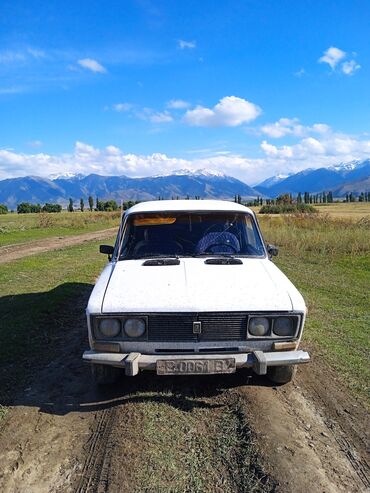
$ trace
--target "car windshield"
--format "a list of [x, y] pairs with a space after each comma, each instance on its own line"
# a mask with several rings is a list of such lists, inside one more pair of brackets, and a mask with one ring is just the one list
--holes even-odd
[[203, 256], [207, 255], [236, 256], [265, 256], [264, 246], [253, 216], [247, 213], [223, 212], [177, 212], [138, 213], [129, 215], [123, 233], [123, 238], [118, 238], [117, 245], [120, 260], [155, 257], [178, 256]]

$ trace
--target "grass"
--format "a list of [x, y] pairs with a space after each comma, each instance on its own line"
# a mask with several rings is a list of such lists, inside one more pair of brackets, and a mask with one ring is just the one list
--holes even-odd
[[[122, 457], [122, 467], [128, 471], [127, 483], [137, 491], [169, 493], [231, 493], [237, 491], [255, 493], [270, 492], [274, 491], [274, 484], [265, 474], [259, 462], [253, 437], [238, 394], [234, 391], [226, 390], [215, 397], [213, 388], [208, 389], [206, 380], [187, 383], [186, 379], [179, 379], [173, 386], [162, 383], [158, 392], [148, 391], [142, 389], [126, 396], [124, 407], [125, 422], [119, 424], [125, 431], [128, 465]], [[131, 430], [137, 430], [137, 420], [140, 420], [141, 432], [139, 437], [135, 434], [131, 436]]]
[[321, 357], [337, 370], [340, 377], [345, 385], [350, 387], [357, 395], [367, 396], [370, 373], [368, 362], [370, 343], [369, 325], [370, 321], [368, 309], [370, 300], [369, 292], [370, 280], [370, 229], [367, 221], [359, 221], [331, 220], [326, 215], [315, 219], [294, 217], [261, 218], [260, 223], [266, 240], [281, 247], [279, 255], [275, 261], [302, 293], [308, 307], [308, 316], [303, 339], [314, 346], [316, 356]]
[[92, 232], [113, 227], [118, 227], [120, 215], [119, 211], [115, 212], [77, 212], [69, 213], [65, 212], [59, 213], [21, 214], [14, 214], [0, 215], [0, 246], [15, 244], [57, 236], [62, 236], [75, 235], [86, 232]]
[[[354, 202], [350, 203], [337, 202], [330, 204], [314, 204], [313, 206], [321, 215], [328, 216], [333, 219], [343, 219], [356, 221], [364, 218], [370, 219], [370, 202]], [[258, 214], [261, 207], [259, 206], [254, 206], [250, 208], [257, 214]]]
[[316, 204], [315, 206], [321, 214], [327, 214], [333, 218], [340, 218], [358, 220], [364, 217], [370, 218], [370, 202], [354, 202], [350, 203], [336, 202], [338, 203], [326, 204]]
[[9, 404], [29, 373], [33, 372], [35, 367], [51, 360], [56, 349], [63, 341], [66, 331], [74, 322], [74, 317], [80, 318], [84, 313], [86, 298], [92, 287], [95, 278], [106, 261], [106, 257], [98, 254], [98, 242], [91, 242], [86, 244], [28, 257], [0, 266], [0, 285], [2, 286], [0, 302], [0, 405]]

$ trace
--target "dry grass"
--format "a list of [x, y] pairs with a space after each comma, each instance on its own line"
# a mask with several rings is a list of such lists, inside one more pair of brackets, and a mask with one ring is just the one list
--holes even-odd
[[65, 212], [59, 213], [19, 214], [9, 214], [0, 216], [0, 246], [21, 243], [54, 236], [63, 236], [95, 231], [106, 229], [117, 226], [118, 227], [120, 215], [120, 211], [114, 212], [77, 212], [69, 213]]
[[322, 214], [313, 216], [301, 215], [260, 216], [259, 220], [266, 241], [285, 248], [291, 254], [300, 255], [306, 252], [329, 256], [338, 255], [356, 255], [365, 253], [370, 251], [370, 218], [363, 218], [356, 221], [345, 219], [334, 219], [327, 215]]

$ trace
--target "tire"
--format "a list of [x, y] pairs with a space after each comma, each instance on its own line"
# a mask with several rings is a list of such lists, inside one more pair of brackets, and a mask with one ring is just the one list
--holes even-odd
[[122, 373], [122, 370], [118, 368], [109, 366], [108, 365], [92, 364], [91, 369], [92, 376], [95, 384], [100, 386], [112, 384], [116, 382], [118, 378]]
[[292, 381], [296, 373], [297, 368], [294, 364], [289, 366], [280, 366], [272, 367], [268, 368], [267, 372], [267, 376], [272, 383], [280, 384], [284, 384], [288, 383]]

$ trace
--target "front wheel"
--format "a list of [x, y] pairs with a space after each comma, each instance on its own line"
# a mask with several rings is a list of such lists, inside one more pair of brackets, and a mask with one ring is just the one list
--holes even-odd
[[280, 384], [284, 384], [292, 381], [296, 373], [297, 368], [294, 364], [289, 366], [277, 366], [268, 368], [267, 372], [267, 376], [272, 383]]
[[111, 384], [115, 383], [122, 372], [122, 370], [118, 368], [106, 365], [96, 364], [91, 364], [91, 371], [94, 382], [99, 386]]

